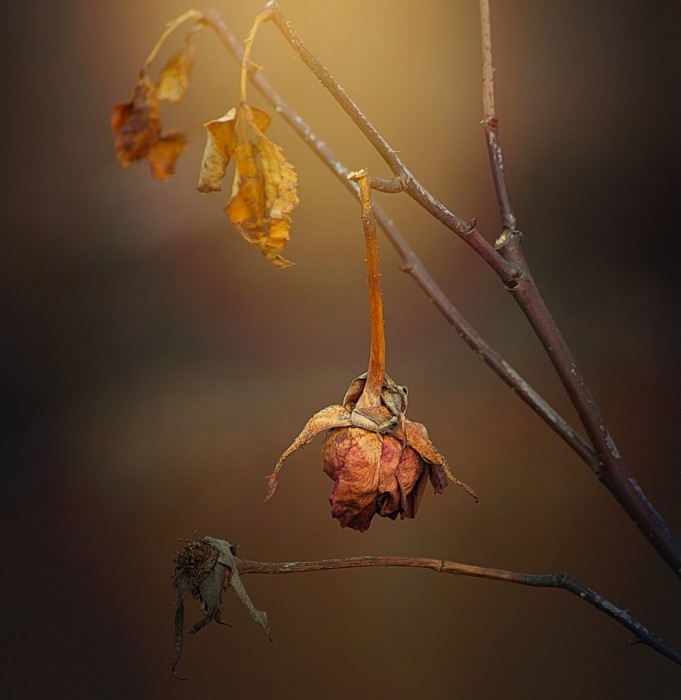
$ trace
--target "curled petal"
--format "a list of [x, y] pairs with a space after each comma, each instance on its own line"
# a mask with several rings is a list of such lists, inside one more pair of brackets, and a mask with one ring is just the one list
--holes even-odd
[[342, 402], [345, 408], [350, 412], [352, 411], [362, 393], [366, 382], [367, 374], [366, 372], [361, 375], [352, 381], [346, 392]]
[[408, 445], [418, 452], [425, 461], [432, 465], [430, 477], [437, 493], [441, 493], [446, 483], [443, 474], [451, 481], [461, 487], [477, 502], [479, 499], [475, 491], [469, 486], [455, 477], [451, 472], [445, 459], [438, 451], [428, 437], [427, 429], [423, 424], [412, 422], [407, 420], [405, 426], [406, 440]]
[[366, 530], [377, 511], [380, 477], [380, 467], [382, 456], [383, 436], [355, 427], [329, 431], [323, 449], [324, 471], [336, 482], [329, 501], [332, 507], [332, 516], [337, 519], [342, 527], [349, 527], [361, 532]]
[[273, 472], [267, 478], [267, 490], [265, 501], [269, 500], [273, 495], [278, 485], [277, 476], [286, 458], [298, 449], [308, 444], [321, 432], [328, 429], [344, 427], [352, 425], [350, 415], [342, 405], [331, 405], [318, 412], [309, 420], [295, 440], [284, 452], [280, 457]]
[[385, 436], [383, 442], [379, 487], [378, 511], [380, 515], [389, 517], [393, 519], [399, 514], [404, 518], [414, 518], [422, 498], [428, 474], [430, 470], [424, 463], [419, 454], [410, 447], [406, 447], [397, 439], [391, 436]]

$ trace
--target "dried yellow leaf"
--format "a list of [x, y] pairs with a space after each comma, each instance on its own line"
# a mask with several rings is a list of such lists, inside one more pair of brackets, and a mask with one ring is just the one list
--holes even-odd
[[195, 60], [195, 50], [193, 44], [188, 42], [184, 49], [180, 51], [171, 58], [162, 70], [160, 76], [156, 91], [158, 98], [173, 103], [179, 102], [184, 96], [189, 86], [190, 77], [192, 72]]
[[280, 148], [263, 134], [272, 119], [262, 110], [242, 103], [219, 119], [205, 123], [208, 134], [198, 185], [199, 192], [219, 191], [227, 167], [232, 157], [236, 163], [231, 198], [225, 210], [231, 220], [245, 239], [259, 249], [275, 266], [283, 268], [293, 264], [281, 255], [289, 236], [291, 211], [299, 202], [296, 190], [297, 176], [293, 167], [285, 158]]
[[[208, 193], [221, 190], [221, 182], [237, 145], [236, 125], [237, 119], [237, 108], [232, 108], [221, 118], [204, 123], [204, 126], [208, 132], [197, 188], [201, 193]], [[271, 119], [267, 113], [257, 108], [251, 107], [250, 110], [253, 116], [253, 121], [259, 130], [263, 131], [269, 126]]]

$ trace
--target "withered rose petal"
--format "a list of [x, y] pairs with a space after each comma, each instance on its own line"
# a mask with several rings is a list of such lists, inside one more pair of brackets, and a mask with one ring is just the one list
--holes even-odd
[[[413, 449], [409, 448], [409, 461], [403, 460], [398, 467], [397, 473], [397, 477], [402, 489], [402, 510], [401, 517], [414, 518], [416, 515], [423, 497], [428, 476], [430, 469], [428, 464], [423, 462], [418, 454]], [[411, 461], [417, 459], [420, 468], [418, 472], [415, 470], [415, 466], [412, 466]]]
[[332, 516], [337, 519], [342, 527], [349, 527], [361, 532], [366, 530], [377, 511], [379, 472], [379, 467], [382, 451], [382, 436], [356, 427], [331, 429], [325, 440], [323, 448], [324, 471], [336, 482], [329, 501], [332, 507]]
[[444, 466], [446, 465], [444, 458], [437, 450], [428, 437], [428, 432], [426, 428], [423, 424], [410, 421], [406, 421], [406, 435], [408, 443], [419, 453], [429, 470], [430, 480], [437, 494], [442, 493], [447, 486], [449, 482]]
[[415, 487], [425, 480], [424, 465], [418, 453], [408, 446], [404, 446], [400, 440], [391, 436], [384, 436], [379, 481], [378, 511], [381, 516], [395, 519], [398, 514], [404, 517], [414, 517], [420, 501], [414, 503]]
[[430, 480], [435, 490], [436, 495], [442, 493], [449, 484], [447, 477], [443, 469], [440, 465], [432, 464], [428, 464]]
[[332, 515], [342, 526], [361, 531], [367, 530], [375, 513], [393, 519], [398, 516], [412, 518], [416, 516], [429, 475], [437, 493], [442, 492], [448, 483], [442, 469], [425, 461], [418, 452], [394, 436], [382, 435], [356, 427], [333, 429], [327, 435], [323, 449], [324, 471], [336, 482], [329, 501], [332, 507]]

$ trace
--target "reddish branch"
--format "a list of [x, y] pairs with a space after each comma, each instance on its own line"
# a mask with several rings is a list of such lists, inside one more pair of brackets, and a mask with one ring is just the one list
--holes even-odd
[[401, 567], [424, 568], [443, 573], [495, 580], [533, 587], [564, 589], [615, 620], [634, 634], [637, 641], [650, 647], [681, 666], [681, 654], [666, 642], [637, 621], [626, 611], [616, 606], [596, 592], [566, 573], [538, 574], [529, 574], [477, 566], [439, 559], [383, 556], [366, 556], [341, 559], [327, 559], [318, 561], [269, 563], [236, 558], [239, 574], [284, 574], [366, 567]]
[[[582, 437], [513, 367], [481, 337], [437, 284], [396, 225], [380, 205], [374, 201], [373, 208], [377, 221], [400, 257], [402, 270], [412, 277], [440, 312], [477, 356], [562, 438], [585, 462], [596, 466], [595, 455], [592, 448]], [[352, 194], [358, 195], [357, 185], [346, 177], [349, 170], [329, 147], [281, 96], [263, 74], [254, 67], [250, 76], [255, 87], [319, 158], [322, 162]], [[203, 19], [213, 29], [240, 64], [242, 60], [243, 48], [217, 11], [208, 11]], [[372, 186], [377, 179], [372, 177]]]
[[[270, 17], [296, 52], [329, 91], [382, 157], [402, 184], [398, 186], [394, 180], [378, 181], [378, 189], [385, 191], [405, 191], [436, 218], [470, 245], [492, 268], [511, 292], [537, 334], [575, 407], [589, 438], [590, 445], [494, 351], [482, 340], [435, 283], [389, 218], [378, 206], [374, 207], [376, 218], [403, 259], [402, 269], [410, 273], [468, 344], [529, 405], [568, 443], [608, 489], [676, 574], [681, 576], [681, 542], [658, 513], [626, 467], [589, 389], [532, 278], [521, 248], [521, 239], [511, 207], [506, 184], [497, 118], [494, 106], [493, 74], [488, 1], [481, 0], [481, 21], [483, 45], [483, 103], [485, 133], [503, 229], [494, 247], [470, 224], [459, 218], [438, 201], [420, 184], [355, 103], [312, 53], [304, 45], [274, 2], [267, 3]], [[250, 76], [255, 85], [344, 184], [353, 187], [345, 178], [348, 171], [305, 123], [281, 98], [261, 74], [253, 70]], [[203, 20], [213, 28], [237, 59], [241, 59], [242, 49], [218, 14], [210, 11]]]
[[677, 575], [681, 576], [681, 542], [654, 507], [628, 469], [618, 450], [599, 408], [571, 352], [532, 277], [522, 249], [522, 239], [511, 207], [505, 175], [499, 131], [499, 121], [495, 109], [489, 0], [480, 0], [483, 65], [483, 108], [486, 142], [503, 229], [496, 246], [503, 258], [525, 271], [517, 285], [510, 286], [509, 290], [527, 318], [543, 346], [580, 418], [596, 454], [596, 463], [591, 462], [590, 467]]
[[332, 95], [341, 107], [365, 136], [388, 165], [396, 177], [404, 182], [403, 190], [439, 221], [458, 235], [486, 261], [510, 287], [520, 275], [521, 270], [497, 254], [493, 247], [477, 230], [474, 221], [469, 222], [458, 217], [432, 195], [414, 176], [400, 158], [397, 153], [386, 141], [344, 89], [304, 44], [275, 2], [271, 1], [266, 4], [271, 13], [271, 19], [302, 60]]

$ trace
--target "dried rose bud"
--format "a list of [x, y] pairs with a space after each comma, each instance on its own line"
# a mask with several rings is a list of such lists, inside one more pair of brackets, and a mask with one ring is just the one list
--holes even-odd
[[[237, 547], [224, 540], [211, 537], [187, 539], [175, 559], [176, 569], [173, 581], [177, 596], [175, 619], [175, 639], [172, 670], [177, 677], [176, 668], [182, 652], [184, 635], [197, 633], [212, 621], [226, 625], [221, 616], [223, 604], [222, 597], [225, 590], [231, 588], [256, 622], [263, 628], [269, 637], [269, 627], [266, 613], [255, 608], [239, 577], [236, 556]], [[205, 615], [193, 625], [184, 627], [184, 598], [188, 593], [200, 602]]]
[[[333, 517], [337, 519], [342, 527], [348, 527], [360, 531], [366, 530], [375, 514], [393, 519], [399, 515], [403, 518], [415, 518], [429, 477], [437, 493], [442, 493], [448, 484], [444, 469], [439, 465], [426, 462], [418, 451], [393, 435], [382, 435], [359, 428], [351, 427], [334, 429], [328, 432], [323, 448], [324, 472], [336, 482], [330, 498]], [[407, 428], [417, 427], [426, 431], [422, 425], [409, 422]]]
[[281, 456], [273, 472], [268, 478], [267, 501], [277, 489], [277, 475], [284, 461], [293, 451], [307, 444], [320, 432], [328, 429], [323, 448], [324, 471], [336, 482], [330, 498], [332, 515], [343, 526], [365, 532], [375, 514], [393, 519], [416, 516], [428, 478], [437, 493], [442, 493], [450, 480], [461, 486], [477, 500], [475, 492], [452, 475], [444, 458], [433, 445], [424, 426], [405, 419], [407, 388], [398, 386], [386, 375], [381, 394], [381, 405], [362, 410], [356, 408], [367, 378], [364, 374], [351, 384], [342, 404], [329, 406], [312, 417], [296, 440]]

